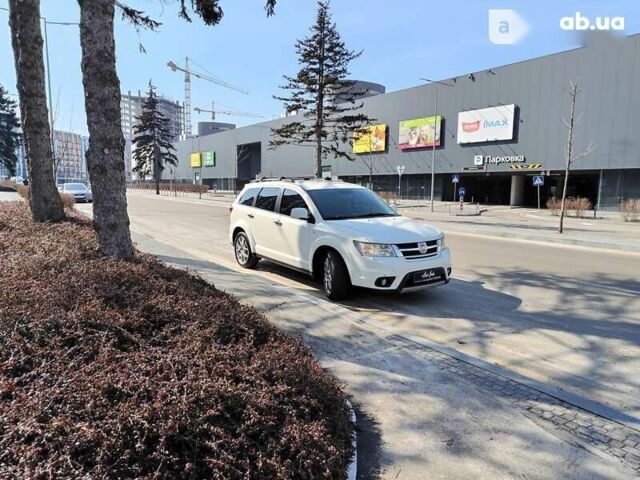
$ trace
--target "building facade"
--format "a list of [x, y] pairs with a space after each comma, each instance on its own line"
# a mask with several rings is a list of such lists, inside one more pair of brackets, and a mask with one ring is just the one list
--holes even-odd
[[56, 171], [56, 183], [75, 182], [88, 182], [88, 174], [86, 162], [86, 153], [88, 149], [88, 138], [77, 133], [61, 131], [55, 130], [53, 136]]
[[[125, 136], [125, 168], [126, 178], [129, 180], [134, 177], [132, 155], [132, 143], [134, 136], [134, 126], [138, 123], [136, 118], [142, 114], [142, 110], [147, 94], [138, 90], [137, 94], [130, 92], [121, 95], [121, 122], [124, 138]], [[158, 96], [158, 109], [165, 117], [169, 119], [169, 130], [173, 138], [178, 139], [183, 134], [184, 116], [184, 108], [179, 102], [170, 100], [162, 96]]]
[[[375, 190], [397, 191], [399, 180], [401, 197], [429, 198], [432, 167], [435, 163], [435, 199], [453, 200], [463, 188], [465, 200], [491, 204], [534, 206], [540, 191], [543, 206], [547, 198], [560, 195], [563, 183], [568, 130], [565, 121], [569, 119], [572, 100], [568, 92], [571, 81], [577, 81], [579, 92], [575, 104], [576, 123], [572, 145], [574, 154], [589, 153], [574, 162], [569, 179], [569, 195], [586, 197], [602, 208], [616, 208], [622, 198], [640, 198], [640, 138], [636, 133], [640, 128], [640, 88], [640, 34], [620, 39], [603, 39], [589, 46], [394, 92], [376, 95], [363, 100], [363, 112], [377, 121], [368, 141], [343, 144], [345, 151], [357, 150], [354, 161], [327, 158], [325, 167], [333, 176], [363, 184], [371, 184]], [[180, 163], [173, 175], [189, 182], [197, 178], [219, 189], [232, 184], [236, 189], [256, 176], [311, 176], [314, 171], [314, 149], [292, 146], [269, 149], [271, 129], [295, 120], [293, 116], [187, 140], [176, 144]], [[201, 158], [216, 158], [207, 165]], [[397, 167], [402, 167], [403, 175], [399, 179]]]

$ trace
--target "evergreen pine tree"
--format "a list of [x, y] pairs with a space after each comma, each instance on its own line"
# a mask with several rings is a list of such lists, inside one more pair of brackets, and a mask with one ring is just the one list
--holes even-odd
[[136, 164], [133, 168], [143, 179], [152, 174], [156, 187], [156, 194], [159, 194], [159, 186], [165, 163], [177, 166], [178, 160], [174, 153], [175, 149], [171, 143], [173, 139], [169, 129], [169, 120], [158, 108], [158, 101], [155, 91], [155, 87], [149, 82], [148, 95], [143, 105], [142, 114], [135, 117], [138, 123], [134, 126], [133, 153], [133, 159]]
[[18, 146], [20, 138], [19, 130], [20, 124], [16, 114], [16, 103], [10, 99], [7, 91], [0, 85], [0, 165], [4, 166], [11, 176], [16, 175], [16, 167], [17, 161], [16, 150]]
[[362, 93], [354, 91], [354, 82], [347, 80], [349, 63], [360, 56], [362, 52], [355, 52], [347, 49], [329, 12], [329, 1], [319, 1], [316, 23], [310, 28], [311, 34], [307, 39], [296, 41], [296, 51], [301, 68], [296, 77], [283, 76], [287, 83], [280, 88], [289, 91], [289, 96], [273, 98], [284, 102], [287, 113], [299, 113], [302, 119], [285, 124], [278, 128], [272, 129], [272, 138], [269, 145], [273, 148], [288, 144], [315, 147], [315, 174], [320, 178], [322, 161], [328, 155], [353, 160], [352, 156], [344, 150], [343, 145], [352, 140], [354, 133], [360, 131], [373, 121], [364, 114], [356, 112], [362, 107], [362, 103], [356, 103]]

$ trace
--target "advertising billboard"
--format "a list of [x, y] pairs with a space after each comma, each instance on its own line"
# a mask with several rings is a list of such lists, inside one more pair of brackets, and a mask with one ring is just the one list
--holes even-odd
[[198, 168], [202, 166], [201, 159], [201, 153], [197, 152], [198, 153], [191, 153], [190, 156], [190, 164], [192, 168]]
[[515, 104], [506, 105], [462, 112], [458, 113], [457, 143], [461, 144], [487, 142], [505, 140], [512, 140], [514, 133], [514, 126]]
[[440, 146], [441, 116], [431, 116], [414, 119], [401, 121], [399, 125], [399, 142], [398, 146], [400, 150], [408, 150], [420, 148]]
[[386, 151], [386, 142], [387, 124], [378, 124], [363, 128], [364, 132], [360, 131], [356, 131], [353, 135], [353, 153], [357, 154], [361, 153], [382, 152]]
[[216, 164], [216, 156], [215, 151], [211, 150], [211, 151], [204, 152], [204, 159], [203, 166], [208, 167], [214, 167]]

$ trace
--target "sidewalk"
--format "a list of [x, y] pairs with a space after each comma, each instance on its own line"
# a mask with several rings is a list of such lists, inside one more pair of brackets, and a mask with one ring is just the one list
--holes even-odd
[[[571, 245], [636, 253], [640, 253], [640, 223], [624, 223], [619, 216], [607, 214], [603, 219], [565, 217], [565, 230], [563, 234], [558, 233], [559, 217], [551, 215], [548, 210], [524, 209], [513, 209], [506, 207], [482, 207], [488, 210], [478, 216], [457, 216], [455, 206], [441, 202], [436, 204], [435, 212], [431, 213], [429, 207], [401, 202], [398, 209], [401, 214], [432, 224], [447, 233], [459, 233]], [[453, 213], [448, 213], [451, 206]], [[475, 212], [475, 205], [471, 207]]]
[[640, 432], [573, 406], [477, 364], [467, 362], [420, 340], [397, 334], [363, 315], [296, 289], [273, 284], [255, 275], [249, 275], [222, 267], [199, 254], [177, 249], [146, 236], [134, 235], [138, 247], [175, 266], [192, 270], [265, 314], [270, 321], [293, 334], [300, 335], [313, 350], [323, 365], [344, 383], [357, 411], [359, 478], [406, 479], [445, 478], [449, 479], [552, 478], [586, 479], [591, 478], [632, 479], [640, 473]]

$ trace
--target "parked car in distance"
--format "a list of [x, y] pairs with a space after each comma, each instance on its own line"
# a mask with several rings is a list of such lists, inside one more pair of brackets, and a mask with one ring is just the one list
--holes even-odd
[[88, 186], [83, 183], [64, 183], [58, 187], [59, 191], [62, 193], [70, 194], [74, 196], [76, 202], [92, 202], [93, 199], [91, 190]]
[[231, 205], [229, 238], [233, 245], [236, 259], [241, 267], [252, 268], [263, 258], [309, 274], [322, 283], [327, 298], [338, 300], [347, 297], [351, 285], [381, 291], [397, 292], [448, 284], [451, 273], [451, 256], [442, 232], [426, 224], [402, 216], [372, 191], [361, 186], [340, 181], [279, 179], [258, 181], [247, 184]]

